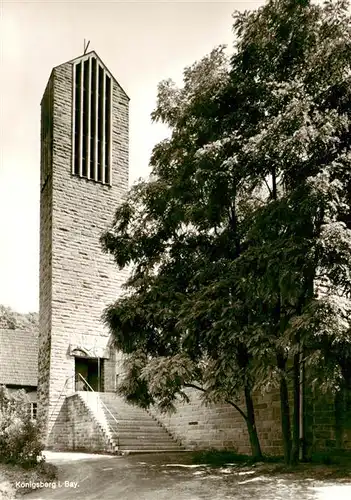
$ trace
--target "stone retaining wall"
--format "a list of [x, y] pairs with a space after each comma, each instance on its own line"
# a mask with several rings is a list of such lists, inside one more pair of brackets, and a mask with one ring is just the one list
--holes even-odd
[[48, 441], [48, 448], [59, 450], [69, 450], [76, 451], [81, 450], [97, 452], [110, 452], [111, 450], [107, 437], [93, 415], [78, 394], [76, 394], [66, 398], [62, 405], [51, 430]]

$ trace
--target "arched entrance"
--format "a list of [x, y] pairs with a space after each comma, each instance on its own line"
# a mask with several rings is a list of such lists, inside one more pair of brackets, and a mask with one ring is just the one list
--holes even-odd
[[81, 349], [75, 349], [72, 353], [75, 358], [75, 391], [87, 391], [92, 390], [96, 392], [104, 392], [104, 359], [102, 358], [91, 357]]

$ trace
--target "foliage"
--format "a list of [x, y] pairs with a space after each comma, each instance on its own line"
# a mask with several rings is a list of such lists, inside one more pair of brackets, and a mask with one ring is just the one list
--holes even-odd
[[[149, 182], [141, 182], [132, 188], [126, 201], [117, 209], [114, 225], [102, 238], [103, 249], [114, 256], [118, 266], [133, 268], [124, 296], [106, 310], [105, 320], [114, 334], [117, 346], [126, 354], [126, 376], [120, 390], [132, 401], [146, 405], [157, 403], [162, 410], [172, 408], [177, 397], [187, 399], [187, 386], [201, 390], [205, 401], [227, 401], [238, 409], [247, 422], [250, 435], [255, 428], [251, 394], [253, 389], [280, 386], [282, 426], [286, 462], [298, 451], [299, 397], [301, 359], [307, 367], [307, 378], [337, 391], [345, 374], [345, 357], [350, 345], [351, 291], [351, 182], [350, 134], [351, 130], [351, 26], [347, 1], [328, 2], [323, 6], [296, 0], [271, 0], [259, 10], [234, 14], [235, 51], [229, 60], [221, 46], [184, 71], [184, 86], [178, 89], [169, 79], [159, 85], [158, 102], [152, 118], [167, 124], [172, 130], [171, 137], [155, 146], [151, 159], [152, 175]], [[293, 437], [290, 424], [289, 379], [294, 383]], [[237, 404], [244, 391], [246, 403], [245, 411]]]
[[40, 431], [38, 425], [30, 419], [28, 400], [24, 391], [18, 391], [11, 393], [4, 387], [0, 386], [0, 462], [19, 464], [23, 466], [33, 466], [37, 464], [42, 452], [44, 448], [40, 436]]
[[2, 305], [0, 305], [0, 328], [5, 329], [37, 329], [39, 324], [39, 320], [38, 313], [30, 313], [24, 314], [18, 313], [14, 311], [10, 308]]

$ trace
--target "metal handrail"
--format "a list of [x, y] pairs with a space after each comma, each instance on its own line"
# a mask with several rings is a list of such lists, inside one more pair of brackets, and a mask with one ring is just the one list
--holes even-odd
[[[96, 392], [87, 381], [79, 372], [78, 375], [90, 390], [91, 392], [96, 393], [100, 403], [105, 411], [106, 411], [110, 414], [114, 421], [116, 425], [117, 427], [119, 423], [118, 421], [109, 409], [101, 399], [98, 392], [97, 394]], [[118, 427], [117, 430], [117, 450], [119, 450], [119, 438]]]
[[85, 378], [79, 373], [76, 375], [81, 378], [85, 385], [89, 388], [91, 392], [96, 392], [91, 386]]
[[70, 376], [72, 377], [67, 377], [62, 389], [57, 400], [55, 405], [48, 418], [48, 422], [49, 424], [52, 416], [53, 416], [57, 406], [58, 406], [59, 403], [64, 391], [66, 388], [68, 380], [72, 379], [76, 376]]
[[[85, 378], [79, 373], [78, 374], [66, 378], [66, 380], [61, 391], [54, 407], [49, 415], [48, 419], [48, 423], [50, 423], [52, 416], [53, 416], [62, 396], [63, 396], [65, 390], [67, 386], [68, 381], [74, 379], [75, 382], [78, 375], [86, 386], [88, 387], [91, 392], [96, 392], [91, 386]], [[101, 399], [98, 392], [96, 393], [99, 401], [103, 409], [111, 416], [114, 421], [116, 425], [117, 437], [117, 450], [119, 450], [119, 435], [118, 428], [119, 422], [109, 409]], [[80, 392], [74, 389], [75, 392]]]

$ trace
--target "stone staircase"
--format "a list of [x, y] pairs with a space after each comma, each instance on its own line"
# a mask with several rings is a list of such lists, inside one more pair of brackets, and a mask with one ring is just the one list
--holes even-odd
[[113, 393], [94, 393], [98, 395], [100, 402], [100, 414], [102, 410], [104, 415], [100, 415], [99, 421], [103, 420], [109, 436], [112, 447], [114, 452], [127, 453], [135, 453], [168, 452], [183, 451], [184, 449], [152, 415], [147, 411], [129, 404], [125, 402], [122, 398]]

